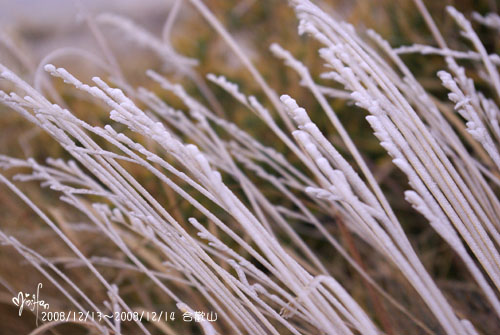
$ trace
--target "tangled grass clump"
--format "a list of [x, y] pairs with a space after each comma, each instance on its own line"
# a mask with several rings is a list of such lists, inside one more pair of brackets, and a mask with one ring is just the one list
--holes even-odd
[[[446, 7], [451, 38], [446, 40], [422, 1], [412, 1], [435, 41], [395, 47], [370, 28], [361, 34], [354, 26], [337, 19], [326, 6], [307, 0], [288, 0], [298, 20], [299, 43], [273, 43], [268, 47], [274, 58], [264, 65], [252, 52], [249, 35], [228, 32], [207, 1], [190, 0], [190, 10], [182, 0], [174, 0], [169, 10], [161, 38], [126, 17], [107, 13], [94, 16], [80, 9], [103, 55], [71, 47], [57, 49], [29, 68], [32, 76], [24, 77], [0, 63], [2, 114], [25, 131], [13, 133], [19, 144], [8, 145], [0, 157], [1, 209], [6, 213], [0, 227], [2, 269], [0, 281], [4, 289], [3, 328], [11, 332], [91, 334], [425, 334], [489, 334], [499, 328], [500, 306], [500, 144], [500, 85], [498, 43], [500, 20], [498, 14], [471, 14], [474, 23], [453, 7]], [[37, 313], [19, 312], [16, 292], [30, 292], [42, 282], [42, 294], [51, 311], [66, 316], [63, 320], [46, 320]], [[142, 79], [135, 78], [142, 64], [123, 64], [138, 46], [156, 57]], [[266, 18], [269, 3], [244, 1], [230, 11], [244, 22], [252, 8]], [[200, 31], [197, 47], [173, 37], [180, 18], [194, 26], [178, 28], [185, 34]], [[107, 28], [132, 45], [116, 50], [106, 38]], [[82, 70], [55, 66], [64, 58], [87, 63]], [[130, 320], [110, 317], [70, 318], [71, 312], [83, 315], [133, 315]], [[405, 64], [432, 58], [430, 69]], [[3, 42], [13, 55], [23, 55], [5, 36]], [[186, 46], [197, 49], [199, 60], [183, 50]], [[207, 24], [219, 35], [218, 39], [203, 30]], [[12, 134], [11, 125], [1, 122], [6, 134]], [[433, 70], [428, 81], [416, 76]], [[154, 312], [165, 316], [158, 321], [149, 318]], [[225, 77], [207, 72], [224, 71]]]

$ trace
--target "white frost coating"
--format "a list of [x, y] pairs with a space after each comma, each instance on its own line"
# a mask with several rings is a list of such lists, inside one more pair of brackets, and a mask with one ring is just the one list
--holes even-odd
[[[0, 92], [0, 101], [44, 129], [72, 155], [84, 171], [59, 161], [48, 162], [49, 167], [41, 167], [34, 161], [0, 159], [1, 167], [30, 169], [31, 173], [15, 175], [16, 180], [39, 180], [42, 185], [63, 193], [62, 199], [88, 215], [88, 221], [103, 231], [133, 264], [134, 269], [141, 272], [182, 308], [189, 308], [159, 280], [164, 274], [153, 272], [128, 249], [130, 235], [144, 240], [169, 261], [164, 263], [187, 278], [186, 285], [195, 288], [222, 311], [231, 333], [276, 334], [282, 327], [297, 335], [296, 323], [304, 322], [316, 326], [318, 332], [343, 334], [380, 332], [364, 312], [330, 276], [312, 276], [295, 258], [301, 256], [318, 274], [328, 272], [288, 224], [288, 218], [313, 224], [333, 244], [331, 237], [300, 196], [304, 190], [315, 198], [315, 210], [328, 216], [333, 211], [357, 234], [401, 271], [425, 302], [447, 334], [476, 333], [470, 323], [459, 319], [419, 260], [372, 174], [350, 140], [324, 96], [329, 91], [315, 83], [308, 69], [289, 52], [275, 44], [270, 50], [300, 75], [300, 84], [308, 88], [330, 119], [353, 160], [344, 158], [294, 99], [281, 96], [282, 105], [266, 90], [276, 108], [286, 110], [298, 129], [292, 133], [298, 147], [280, 127], [269, 112], [253, 97], [248, 98], [223, 77], [207, 76], [258, 115], [300, 160], [300, 168], [287, 161], [288, 157], [266, 147], [232, 124], [221, 119], [185, 92], [183, 88], [150, 71], [148, 75], [180, 98], [188, 111], [175, 111], [149, 91], [131, 92], [134, 100], [97, 77], [93, 78], [95, 87], [84, 84], [67, 71], [49, 64], [44, 69], [109, 106], [111, 120], [124, 124], [95, 127], [77, 118], [69, 111], [50, 102], [11, 72], [0, 65], [1, 74], [20, 94]], [[476, 50], [472, 52], [458, 52], [442, 47], [432, 49], [422, 46], [420, 52], [444, 55], [449, 73], [439, 73], [459, 116], [465, 119], [466, 132], [459, 136], [443, 117], [440, 110], [449, 111], [446, 104], [437, 105], [414, 79], [398, 57], [399, 52], [419, 51], [417, 46], [393, 50], [379, 38], [378, 42], [401, 72], [395, 72], [390, 64], [358, 36], [351, 25], [338, 22], [307, 0], [291, 0], [299, 18], [299, 34], [307, 33], [324, 45], [320, 53], [330, 71], [321, 76], [336, 80], [352, 93], [347, 98], [371, 114], [367, 118], [382, 146], [393, 158], [394, 165], [404, 172], [412, 189], [404, 195], [462, 259], [495, 311], [500, 315], [500, 305], [491, 284], [500, 287], [498, 244], [500, 240], [495, 218], [499, 217], [500, 207], [487, 177], [495, 181], [498, 168], [499, 111], [494, 98], [489, 99], [477, 90], [463, 68], [453, 63], [456, 57], [482, 62], [486, 69], [481, 76], [496, 91], [498, 56], [486, 54], [467, 20], [453, 9], [448, 9]], [[191, 217], [188, 221], [200, 232], [196, 238], [184, 227], [182, 213], [176, 213], [169, 204], [160, 203], [135, 178], [131, 167], [147, 171], [195, 208], [198, 216], [205, 217], [211, 231]], [[249, 171], [279, 191], [294, 207], [284, 210], [269, 201]], [[234, 44], [201, 1], [190, 0], [234, 48]], [[293, 256], [278, 242], [283, 231], [301, 252]], [[97, 214], [86, 210], [85, 195], [103, 198], [106, 204], [91, 207]], [[265, 273], [240, 257], [239, 250], [243, 250], [266, 269]], [[227, 176], [240, 191], [234, 193], [223, 183]], [[209, 210], [213, 205], [221, 211], [228, 225]], [[155, 48], [166, 48], [149, 39], [144, 33], [141, 38]], [[134, 232], [127, 236], [111, 222]], [[197, 193], [196, 198], [185, 191], [186, 184]], [[198, 201], [198, 195], [211, 204], [208, 208]], [[232, 266], [237, 275], [223, 267], [220, 262]], [[150, 110], [143, 110], [136, 105], [136, 98]], [[287, 319], [275, 312], [281, 308], [286, 311]], [[114, 150], [99, 147], [104, 140]], [[112, 302], [115, 310], [128, 308]], [[219, 231], [223, 232], [224, 243], [217, 238]], [[230, 238], [234, 251], [224, 244]], [[93, 275], [99, 276], [87, 261]], [[212, 335], [215, 329], [203, 330]], [[224, 136], [215, 131], [214, 123]]]
[[209, 73], [208, 75], [207, 73], [207, 79], [218, 85], [225, 90], [234, 97], [241, 103], [245, 105], [249, 104], [245, 95], [239, 91], [239, 89], [238, 85], [229, 81], [223, 76], [217, 76], [213, 74]]
[[305, 189], [306, 193], [312, 194], [311, 195], [320, 199], [324, 199], [330, 201], [337, 201], [341, 200], [341, 197], [332, 193], [329, 191], [324, 189], [312, 187], [308, 187]]
[[[445, 71], [439, 71], [438, 75], [442, 82], [444, 87], [445, 87], [451, 91], [448, 96], [451, 101], [455, 103], [455, 108], [462, 117], [466, 119], [467, 132], [472, 135], [473, 138], [481, 144], [491, 157], [495, 164], [500, 168], [500, 153], [494, 141], [487, 130], [480, 115], [478, 114], [478, 110], [474, 107], [472, 99], [463, 92], [456, 80], [451, 75], [451, 74]], [[461, 79], [463, 82], [470, 82], [466, 79]], [[463, 73], [462, 76], [466, 76]]]
[[500, 17], [497, 13], [491, 12], [483, 16], [476, 12], [475, 11], [472, 15], [473, 19], [478, 22], [482, 24], [491, 28], [498, 29], [496, 30], [500, 31]]

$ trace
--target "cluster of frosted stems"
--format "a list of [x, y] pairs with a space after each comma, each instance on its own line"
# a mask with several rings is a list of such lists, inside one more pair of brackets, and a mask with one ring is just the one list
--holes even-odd
[[[81, 211], [128, 259], [127, 264], [85, 256], [58, 225], [10, 180], [0, 173], [0, 180], [17, 195], [65, 242], [75, 256], [74, 263], [87, 267], [108, 292], [109, 301], [103, 305], [93, 300], [52, 262], [1, 230], [0, 240], [12, 246], [53, 283], [77, 309], [133, 311], [120, 296], [117, 286], [107, 280], [95, 264], [113, 264], [144, 273], [182, 311], [194, 310], [168, 283], [172, 282], [196, 290], [217, 313], [231, 334], [280, 334], [280, 329], [295, 334], [381, 334], [378, 326], [333, 276], [289, 222], [296, 219], [315, 228], [370, 284], [399, 309], [405, 312], [350, 256], [324, 226], [304, 199], [315, 204], [318, 210], [339, 220], [384, 258], [407, 279], [447, 334], [475, 334], [474, 325], [458, 316], [419, 259], [378, 182], [329, 103], [328, 98], [348, 99], [368, 112], [366, 119], [394, 164], [407, 176], [409, 188], [404, 196], [460, 257], [496, 314], [500, 317], [500, 279], [499, 228], [500, 204], [492, 185], [500, 185], [499, 118], [500, 79], [497, 69], [500, 57], [488, 54], [467, 19], [451, 7], [448, 11], [474, 49], [466, 52], [448, 49], [445, 44], [438, 47], [415, 45], [394, 49], [372, 30], [368, 32], [372, 45], [360, 38], [351, 25], [337, 21], [307, 0], [292, 0], [299, 22], [299, 33], [310, 35], [322, 45], [318, 53], [328, 69], [320, 77], [340, 84], [344, 89], [335, 89], [317, 84], [307, 67], [276, 43], [271, 46], [272, 53], [298, 74], [301, 84], [316, 98], [351, 157], [347, 159], [292, 97], [285, 95], [278, 98], [233, 39], [200, 0], [190, 1], [219, 33], [261, 87], [285, 129], [260, 100], [240, 92], [238, 86], [222, 76], [208, 74], [207, 79], [224, 90], [258, 118], [282, 141], [302, 166], [292, 165], [285, 156], [225, 119], [206, 82], [193, 71], [196, 62], [175, 52], [167, 40], [175, 15], [169, 16], [162, 41], [124, 18], [112, 15], [99, 16], [96, 22], [116, 26], [196, 83], [209, 102], [208, 108], [159, 73], [149, 70], [146, 75], [182, 100], [187, 111], [176, 110], [147, 89], [128, 86], [117, 67], [112, 67], [116, 89], [96, 76], [88, 86], [64, 69], [43, 63], [42, 69], [88, 95], [109, 111], [110, 125], [96, 127], [77, 117], [60, 103], [54, 104], [40, 92], [48, 89], [50, 81], [38, 79], [34, 88], [1, 64], [0, 77], [11, 85], [11, 93], [0, 92], [0, 101], [51, 135], [75, 160], [48, 159], [46, 163], [0, 156], [0, 166], [6, 169], [29, 168], [31, 173], [14, 175], [16, 181], [36, 180], [61, 194], [60, 199]], [[453, 128], [440, 106], [420, 85], [399, 57], [406, 52], [443, 55], [449, 68], [438, 73], [457, 114], [466, 121], [460, 129]], [[132, 164], [147, 171], [195, 208], [198, 217], [183, 218], [169, 211], [131, 173]], [[484, 66], [484, 77], [496, 97], [488, 98], [476, 89], [456, 59], [469, 59]], [[166, 270], [153, 269], [147, 260], [135, 255], [130, 245], [139, 239], [146, 239]], [[256, 177], [280, 192], [293, 209], [271, 202], [255, 182]], [[493, 29], [500, 29], [498, 16], [473, 14], [476, 21]], [[120, 323], [107, 320], [93, 325], [104, 333], [120, 333]], [[205, 321], [199, 324], [205, 334], [218, 334], [217, 326]], [[238, 196], [225, 183], [226, 176], [236, 182], [241, 190]], [[285, 234], [294, 247], [284, 247], [277, 235]], [[142, 323], [136, 323], [146, 335], [150, 332]]]

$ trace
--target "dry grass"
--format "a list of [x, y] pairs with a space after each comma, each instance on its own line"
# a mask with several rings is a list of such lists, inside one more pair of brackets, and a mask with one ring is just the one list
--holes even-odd
[[[393, 164], [365, 121], [366, 112], [344, 99], [328, 99], [345, 126], [390, 203], [404, 230], [424, 265], [460, 318], [469, 319], [482, 334], [494, 334], [500, 327], [500, 321], [458, 256], [403, 197], [408, 185], [407, 177]], [[293, 189], [328, 232], [337, 238], [353, 259], [389, 294], [404, 307], [414, 320], [383, 298], [324, 238], [313, 226], [294, 218], [288, 222], [320, 260], [331, 276], [337, 279], [375, 323], [387, 334], [420, 334], [425, 332], [416, 323], [420, 322], [433, 334], [443, 334], [443, 329], [407, 279], [382, 255], [351, 231], [348, 223], [334, 210], [329, 211], [297, 190]], [[317, 81], [325, 63], [317, 56], [318, 42], [308, 37], [299, 37], [296, 32], [297, 20], [292, 10], [282, 1], [241, 1], [237, 7], [229, 1], [211, 0], [206, 3], [245, 50], [271, 87], [279, 94], [287, 94], [298, 100], [328, 139], [351, 164], [354, 160], [312, 95], [300, 86], [297, 74], [271, 55], [268, 45], [277, 41], [306, 64]], [[78, 230], [76, 223], [89, 223], [88, 217], [59, 200], [60, 193], [39, 187], [39, 181], [15, 184], [53, 220], [69, 239], [90, 260], [109, 282], [117, 285], [124, 301], [140, 310], [177, 310], [174, 300], [165, 295], [143, 272], [117, 266], [132, 264], [125, 254], [95, 227]], [[69, 277], [95, 302], [109, 301], [108, 292], [45, 223], [5, 186], [0, 188], [0, 230], [41, 254]], [[179, 53], [200, 60], [196, 70], [201, 78], [210, 73], [222, 73], [240, 86], [241, 91], [266, 101], [261, 89], [220, 38], [193, 9], [184, 9], [176, 23], [171, 43]], [[367, 28], [377, 30], [392, 46], [411, 43], [434, 44], [432, 38], [412, 1], [384, 1], [378, 3], [339, 1], [332, 5], [332, 13], [352, 23], [362, 32]], [[44, 284], [42, 297], [50, 302], [51, 310], [73, 310], [74, 306], [50, 282], [11, 247], [1, 246], [0, 254], [0, 334], [27, 334], [35, 329], [33, 315], [27, 312], [20, 318], [11, 303], [12, 293], [33, 290], [40, 281]], [[22, 159], [32, 157], [41, 164], [49, 157], [71, 158], [53, 138], [7, 108], [0, 107], [0, 154]], [[183, 102], [144, 75], [146, 68], [162, 71], [163, 62], [147, 50], [139, 48], [108, 26], [103, 26], [102, 31], [117, 59], [124, 76], [133, 87], [144, 86], [157, 94], [175, 108], [182, 108]], [[209, 84], [224, 117], [285, 156], [290, 163], [307, 173], [297, 157], [259, 119], [221, 89]], [[199, 211], [148, 171], [134, 163], [120, 163], [178, 222], [193, 237], [197, 231], [188, 221], [189, 217], [203, 218]], [[102, 103], [97, 103], [60, 80], [50, 79], [55, 89], [74, 115], [94, 126], [101, 127], [109, 123], [109, 108]], [[447, 92], [435, 74], [446, 65], [441, 56], [412, 55], [402, 57], [420, 83], [449, 111], [454, 107], [445, 100]], [[117, 227], [132, 252], [151, 270], [181, 278], [183, 273], [164, 264], [165, 258], [149, 240], [122, 227]], [[464, 45], [440, 1], [427, 4], [452, 49], [463, 49]], [[298, 209], [275, 186], [254, 175], [241, 164], [241, 168], [272, 204], [291, 209]], [[200, 309], [210, 309], [211, 305], [194, 286], [180, 282], [163, 280], [181, 299]], [[106, 79], [106, 74], [73, 56], [54, 61], [85, 82], [94, 74]], [[201, 327], [178, 320], [171, 322], [145, 325], [152, 334], [202, 334]], [[322, 273], [290, 239], [282, 229], [274, 229], [283, 248], [312, 275]], [[15, 32], [16, 41], [29, 54], [33, 42], [50, 40], [53, 32], [38, 37], [21, 25]], [[257, 264], [256, 259], [210, 222], [205, 227], [237, 253]], [[223, 221], [231, 222], [231, 215], [201, 196], [178, 178], [173, 178], [187, 191], [197, 195], [201, 202]], [[86, 334], [98, 331], [84, 325], [65, 324], [49, 329], [46, 334]], [[493, 5], [488, 1], [447, 1], [466, 14], [474, 10], [483, 12]], [[6, 51], [0, 61], [30, 82], [34, 68], [25, 68]], [[236, 177], [225, 173], [223, 181], [250, 208], [252, 204]], [[154, 152], [161, 152], [157, 143], [143, 135], [130, 132], [122, 124], [115, 127]], [[175, 82], [182, 83], [188, 93], [211, 105], [193, 82], [170, 73]], [[499, 53], [498, 35], [492, 36], [490, 31], [479, 29], [481, 36], [490, 53]], [[476, 64], [464, 61], [468, 73], [488, 95], [493, 91], [482, 81]], [[152, 17], [149, 29], [159, 37], [166, 11]], [[231, 334], [232, 328], [223, 320], [214, 324], [219, 334]], [[140, 334], [137, 326], [131, 323], [122, 323], [122, 334]], [[254, 243], [242, 227], [233, 222], [231, 228], [250, 243]], [[316, 325], [297, 322], [298, 331], [313, 333]], [[80, 200], [92, 211], [91, 204], [104, 199], [90, 196]], [[10, 178], [19, 171], [27, 173], [30, 169], [22, 168], [1, 173]], [[230, 140], [231, 134], [214, 126], [223, 140]], [[220, 265], [235, 276], [235, 271], [226, 261]], [[184, 132], [176, 131], [182, 140], [193, 141]], [[117, 151], [100, 138], [102, 148]], [[478, 148], [473, 157], [488, 156]], [[288, 333], [282, 324], [276, 326], [280, 333]], [[245, 4], [249, 6], [246, 11], [240, 12]], [[171, 162], [180, 169], [180, 162]], [[498, 195], [498, 187], [491, 186]], [[473, 152], [473, 145], [466, 148]]]

